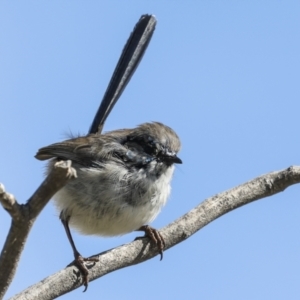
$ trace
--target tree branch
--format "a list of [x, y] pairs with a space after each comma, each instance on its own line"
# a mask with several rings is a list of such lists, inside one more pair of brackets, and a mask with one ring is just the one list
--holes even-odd
[[55, 164], [55, 166], [44, 181], [36, 191], [30, 198], [25, 205], [18, 203], [13, 195], [5, 192], [4, 186], [0, 183], [0, 201], [4, 209], [9, 213], [12, 218], [11, 226], [2, 251], [0, 257], [0, 298], [1, 300], [13, 279], [15, 272], [29, 232], [37, 216], [55, 193], [65, 185], [69, 179], [76, 177], [76, 171], [71, 168], [71, 161], [64, 162], [62, 161]]
[[[232, 189], [216, 195], [207, 199], [182, 217], [167, 226], [160, 231], [164, 238], [166, 243], [166, 250], [183, 241], [212, 221], [225, 214], [237, 208], [254, 201], [260, 199], [273, 195], [282, 191], [292, 185], [300, 182], [300, 167], [294, 166], [285, 170], [274, 172], [261, 176]], [[90, 281], [94, 280], [109, 273], [125, 267], [137, 264], [147, 260], [157, 255], [156, 249], [150, 246], [148, 238], [143, 238], [133, 242], [99, 254], [99, 261], [90, 267], [90, 273], [89, 277]], [[13, 297], [12, 300], [22, 299], [39, 300], [53, 299], [81, 286], [82, 282], [82, 278], [77, 267], [71, 265], [57, 273], [50, 276]]]

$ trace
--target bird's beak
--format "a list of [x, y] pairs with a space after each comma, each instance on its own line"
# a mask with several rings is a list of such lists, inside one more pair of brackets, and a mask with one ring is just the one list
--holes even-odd
[[166, 152], [168, 153], [166, 153], [160, 157], [163, 161], [170, 165], [174, 163], [178, 164], [182, 164], [182, 160], [174, 153]]
[[182, 160], [178, 157], [175, 155], [172, 157], [170, 157], [170, 160], [174, 163], [178, 164], [182, 164]]

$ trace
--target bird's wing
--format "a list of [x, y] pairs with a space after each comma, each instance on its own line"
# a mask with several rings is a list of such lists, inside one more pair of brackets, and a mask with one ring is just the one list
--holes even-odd
[[72, 139], [50, 145], [39, 149], [35, 157], [40, 160], [47, 160], [53, 158], [67, 159], [74, 161], [80, 161], [84, 155], [87, 159], [92, 157], [92, 151], [91, 151], [93, 143], [92, 144], [89, 137], [80, 137], [78, 138]]

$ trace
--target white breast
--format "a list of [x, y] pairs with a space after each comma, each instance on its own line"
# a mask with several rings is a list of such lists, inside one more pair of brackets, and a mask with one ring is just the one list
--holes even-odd
[[[170, 183], [175, 166], [168, 167], [163, 174], [158, 178], [146, 176], [143, 169], [135, 174], [130, 173], [130, 176], [137, 176], [131, 181], [140, 183], [138, 184], [129, 186], [125, 189], [120, 189], [120, 187], [129, 174], [127, 169], [120, 171], [120, 167], [115, 168], [111, 165], [110, 169], [103, 170], [99, 169], [87, 169], [81, 168], [77, 169], [78, 178], [70, 182], [55, 195], [55, 203], [60, 211], [64, 210], [66, 216], [70, 216], [70, 226], [82, 233], [90, 235], [111, 236], [120, 235], [134, 231], [154, 220], [166, 202], [170, 193]], [[132, 199], [132, 203], [124, 200], [129, 194]], [[84, 174], [84, 180], [81, 178]], [[108, 180], [108, 173], [110, 175]]]

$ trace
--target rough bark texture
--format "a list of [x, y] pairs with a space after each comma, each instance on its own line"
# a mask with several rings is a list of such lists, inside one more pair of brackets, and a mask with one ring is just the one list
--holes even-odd
[[[292, 185], [300, 182], [300, 167], [290, 167], [288, 169], [263, 175], [232, 189], [216, 195], [205, 200], [189, 212], [174, 222], [162, 229], [160, 231], [166, 242], [166, 250], [185, 240], [203, 227], [219, 217], [239, 207], [252, 202], [275, 194], [284, 190], [288, 187]], [[143, 238], [130, 243], [96, 255], [100, 261], [91, 265], [89, 270], [90, 274], [90, 281], [94, 280], [109, 273], [122, 268], [140, 263], [151, 258], [157, 254], [156, 248], [150, 247], [148, 238]], [[74, 290], [82, 285], [82, 278], [78, 270], [75, 266], [71, 265], [57, 273], [50, 276], [13, 297], [12, 299], [37, 299], [41, 300], [52, 299]], [[2, 260], [15, 260], [14, 271], [15, 269], [27, 235], [32, 224], [39, 211], [34, 214], [34, 217], [26, 217], [27, 221], [22, 224], [21, 228], [13, 224], [12, 229], [13, 233], [10, 232], [0, 260], [0, 269], [6, 268], [9, 263]], [[42, 185], [34, 195], [38, 194], [35, 202], [31, 199], [31, 204], [36, 203], [40, 209], [44, 206], [51, 197], [55, 191], [59, 189], [57, 182], [62, 179], [53, 182], [48, 177]], [[0, 191], [1, 202], [4, 207], [11, 215], [14, 223], [19, 208], [14, 208], [12, 196]], [[23, 241], [18, 241], [19, 245], [19, 250], [14, 255], [6, 253], [12, 251], [10, 243], [12, 242], [10, 235], [20, 236], [20, 233], [25, 230], [26, 234], [22, 233]], [[2, 278], [0, 278], [0, 295], [3, 295], [11, 281], [7, 280], [6, 285], [2, 286]], [[53, 183], [56, 187], [50, 187]], [[44, 204], [40, 203], [42, 200]]]
[[18, 203], [12, 194], [6, 193], [3, 184], [0, 185], [0, 201], [4, 209], [9, 213], [12, 218], [10, 229], [2, 251], [0, 257], [0, 299], [2, 299], [14, 277], [18, 263], [30, 230], [35, 220], [38, 215], [55, 193], [65, 185], [69, 179], [76, 177], [76, 171], [71, 168], [71, 161], [56, 163], [55, 167], [25, 205]]

